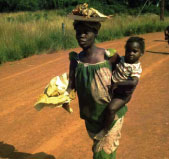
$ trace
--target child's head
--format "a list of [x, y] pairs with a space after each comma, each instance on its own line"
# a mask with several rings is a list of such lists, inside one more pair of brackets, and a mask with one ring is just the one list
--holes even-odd
[[125, 47], [125, 62], [129, 63], [133, 64], [131, 63], [136, 63], [138, 62], [140, 57], [144, 54], [145, 48], [145, 43], [143, 38], [139, 37], [130, 37], [127, 41]]
[[101, 26], [101, 23], [99, 22], [93, 22], [83, 21], [79, 21], [75, 20], [73, 24], [74, 26], [74, 28], [76, 32], [76, 38], [80, 46], [80, 47], [84, 48], [84, 49], [89, 47], [94, 44], [95, 39]]

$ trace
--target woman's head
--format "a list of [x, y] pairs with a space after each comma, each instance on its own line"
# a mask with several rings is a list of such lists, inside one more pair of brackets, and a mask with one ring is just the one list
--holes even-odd
[[74, 21], [73, 26], [74, 24], [74, 28], [76, 32], [76, 38], [81, 48], [82, 47], [84, 49], [88, 48], [92, 45], [94, 44], [95, 40], [96, 37], [101, 26], [101, 23], [97, 22], [80, 21]]
[[143, 38], [139, 37], [130, 37], [127, 41], [125, 47], [125, 61], [128, 63], [134, 63], [138, 62], [139, 58], [144, 54], [145, 48], [145, 43]]

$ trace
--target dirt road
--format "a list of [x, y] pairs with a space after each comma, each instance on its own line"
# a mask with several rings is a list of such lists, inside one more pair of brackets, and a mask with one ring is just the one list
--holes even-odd
[[[70, 51], [62, 51], [51, 54], [36, 55], [29, 58], [14, 62], [7, 63], [0, 66], [0, 159], [6, 158], [13, 159], [23, 159], [26, 157], [33, 159], [45, 159], [47, 155], [52, 155], [47, 158], [61, 159], [92, 159], [91, 147], [92, 143], [85, 130], [84, 121], [79, 119], [79, 112], [77, 100], [71, 104], [75, 112], [71, 115], [61, 108], [44, 108], [38, 113], [33, 106], [39, 96], [52, 77], [68, 71], [69, 62], [68, 57]], [[126, 116], [122, 132], [122, 137], [120, 141], [120, 145], [117, 152], [117, 159], [169, 159], [169, 96], [168, 98], [169, 90], [169, 53], [169, 48], [168, 43], [164, 41], [164, 37], [163, 33], [153, 33], [140, 36], [145, 38], [146, 46], [146, 51], [141, 60], [143, 68], [143, 73], [138, 86], [131, 100], [128, 105], [129, 110]], [[106, 48], [116, 48], [122, 56], [124, 52], [124, 45], [127, 38], [126, 38], [98, 44], [98, 46]], [[78, 47], [75, 51], [80, 51]]]

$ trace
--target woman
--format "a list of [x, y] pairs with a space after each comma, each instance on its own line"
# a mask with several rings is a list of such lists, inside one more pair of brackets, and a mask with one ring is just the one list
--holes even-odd
[[127, 87], [123, 90], [125, 95], [118, 100], [118, 106], [114, 106], [112, 100], [114, 101], [113, 93], [112, 76], [112, 72], [115, 67], [117, 61], [113, 57], [113, 52], [109, 51], [109, 52], [102, 48], [97, 47], [95, 44], [95, 39], [101, 26], [100, 20], [92, 21], [84, 20], [84, 18], [80, 19], [78, 17], [78, 20], [74, 20], [74, 28], [76, 32], [76, 38], [79, 45], [82, 49], [81, 53], [71, 52], [70, 55], [69, 84], [67, 91], [69, 92], [74, 88], [77, 92], [79, 103], [80, 115], [81, 119], [85, 120], [86, 128], [89, 135], [93, 140], [93, 159], [116, 159], [116, 150], [119, 144], [119, 139], [124, 117], [127, 111], [127, 107], [125, 105], [129, 100], [136, 86], [137, 82], [131, 87]]

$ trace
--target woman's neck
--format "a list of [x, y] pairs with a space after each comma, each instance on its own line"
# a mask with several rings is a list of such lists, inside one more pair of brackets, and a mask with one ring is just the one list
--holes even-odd
[[91, 46], [91, 47], [84, 49], [83, 48], [83, 52], [85, 52], [86, 56], [90, 56], [95, 53], [95, 51], [97, 47], [94, 45]]

